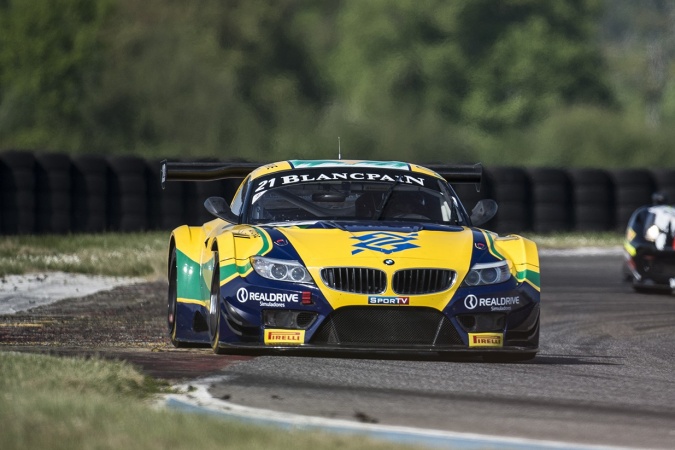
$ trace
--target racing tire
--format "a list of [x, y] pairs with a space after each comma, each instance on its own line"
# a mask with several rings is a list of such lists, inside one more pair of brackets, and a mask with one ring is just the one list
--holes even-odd
[[96, 233], [105, 231], [107, 227], [107, 207], [106, 209], [108, 191], [107, 184], [107, 163], [104, 157], [95, 155], [83, 155], [72, 159], [71, 186], [73, 195], [71, 199], [72, 214], [71, 219], [71, 227], [74, 232]]
[[150, 229], [163, 230], [171, 230], [178, 227], [183, 224], [188, 222], [192, 219], [184, 216], [183, 193], [184, 188], [183, 183], [166, 183], [165, 189], [161, 187], [160, 165], [160, 160], [156, 159], [146, 161], [146, 177], [148, 181], [148, 225]]
[[660, 285], [652, 286], [648, 286], [636, 283], [634, 279], [632, 287], [636, 293], [652, 295], [658, 295], [669, 294], [673, 291], [669, 287]]
[[214, 264], [210, 292], [210, 299], [208, 319], [209, 336], [212, 349], [215, 354], [222, 354], [226, 352], [219, 347], [221, 320], [221, 304], [220, 275], [218, 259], [218, 252], [214, 251]]
[[31, 152], [11, 150], [0, 154], [0, 207], [2, 211], [0, 215], [3, 221], [0, 226], [4, 234], [32, 234], [35, 230], [36, 185], [35, 178], [35, 156]]
[[36, 154], [36, 200], [35, 217], [37, 233], [49, 233], [64, 234], [71, 231], [71, 223], [70, 219], [71, 205], [71, 157], [62, 153]]
[[500, 233], [518, 233], [532, 229], [531, 204], [531, 185], [525, 169], [509, 167], [492, 168], [487, 175], [491, 181], [491, 197], [499, 204], [499, 210], [495, 218], [490, 221], [490, 228]]
[[573, 223], [572, 196], [571, 184], [567, 173], [563, 169], [545, 168], [527, 170], [527, 172], [531, 183], [532, 199], [532, 213], [533, 231], [541, 233], [568, 231]]
[[638, 286], [640, 285], [633, 284], [632, 288], [636, 293], [645, 294], [652, 294], [653, 292], [652, 290], [643, 286]]
[[174, 347], [181, 348], [189, 346], [188, 344], [181, 342], [176, 339], [177, 329], [177, 322], [176, 318], [177, 310], [177, 273], [176, 252], [175, 248], [172, 248], [170, 257], [169, 270], [168, 305], [167, 321], [170, 341]]
[[619, 230], [624, 228], [633, 211], [642, 206], [651, 203], [651, 196], [654, 192], [655, 186], [651, 173], [645, 169], [625, 169], [621, 170], [617, 170], [612, 173], [615, 188], [616, 210], [616, 223]]
[[117, 156], [108, 159], [108, 185], [109, 225], [112, 230], [125, 232], [132, 231], [143, 231], [148, 229], [148, 218], [146, 166], [146, 161], [139, 157], [133, 156]]

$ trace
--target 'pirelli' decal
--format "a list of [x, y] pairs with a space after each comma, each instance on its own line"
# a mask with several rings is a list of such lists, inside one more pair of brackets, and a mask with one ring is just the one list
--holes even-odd
[[469, 347], [503, 347], [503, 333], [469, 333]]
[[264, 332], [264, 343], [267, 345], [299, 345], [304, 344], [305, 334], [305, 330], [268, 329], [267, 329]]

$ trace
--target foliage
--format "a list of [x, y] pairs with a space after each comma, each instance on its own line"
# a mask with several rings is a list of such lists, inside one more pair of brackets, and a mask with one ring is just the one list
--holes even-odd
[[337, 29], [343, 32], [336, 51], [335, 77], [342, 91], [346, 93], [351, 115], [356, 118], [387, 113], [398, 107], [412, 108], [414, 112], [435, 111], [448, 121], [474, 125], [489, 130], [498, 130], [529, 124], [557, 106], [568, 103], [590, 101], [601, 105], [610, 103], [611, 94], [604, 83], [600, 56], [589, 40], [594, 13], [588, 2], [507, 1], [496, 4], [491, 0], [446, 2], [438, 0], [389, 2], [385, 0], [365, 2], [357, 1], [347, 2]]
[[0, 74], [0, 136], [11, 136], [10, 140], [1, 143], [16, 146], [40, 146], [52, 149], [73, 149], [86, 145], [87, 99], [97, 84], [103, 58], [99, 29], [109, 9], [107, 1], [69, 0], [55, 0], [47, 2], [36, 0], [6, 0], [0, 4]]
[[[620, 165], [675, 164], [675, 155], [664, 150], [671, 137], [669, 122], [675, 119], [675, 84], [668, 77], [672, 54], [666, 19], [675, 6], [654, 0], [638, 7], [628, 0], [569, 0], [550, 2], [531, 0], [397, 0], [341, 0], [322, 2], [307, 0], [203, 0], [195, 3], [176, 0], [53, 0], [1, 0], [0, 13], [0, 148], [20, 147], [83, 153], [135, 153], [147, 157], [210, 157], [264, 161], [297, 157], [336, 157], [339, 136], [344, 157], [523, 165]], [[648, 149], [649, 158], [626, 154], [631, 148]]]

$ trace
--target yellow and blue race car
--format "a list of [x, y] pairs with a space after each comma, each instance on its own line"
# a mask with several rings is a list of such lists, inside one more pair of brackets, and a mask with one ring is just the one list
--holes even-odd
[[540, 314], [540, 281], [538, 252], [535, 243], [518, 235], [501, 236], [477, 227], [494, 217], [498, 208], [493, 200], [480, 200], [469, 215], [451, 185], [458, 183], [481, 183], [482, 166], [432, 165], [428, 167], [396, 161], [289, 160], [256, 167], [250, 163], [204, 163], [162, 162], [162, 181], [205, 181], [236, 177], [244, 179], [230, 203], [220, 197], [208, 197], [204, 206], [215, 218], [199, 226], [180, 226], [171, 232], [168, 262], [168, 331], [175, 346], [210, 345], [216, 353], [268, 350], [409, 353], [470, 353], [491, 361], [532, 359], [538, 350]]

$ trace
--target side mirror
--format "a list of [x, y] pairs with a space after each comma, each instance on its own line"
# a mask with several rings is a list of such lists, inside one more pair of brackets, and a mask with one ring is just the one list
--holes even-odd
[[219, 218], [231, 223], [238, 223], [240, 217], [232, 212], [229, 205], [224, 198], [220, 197], [210, 197], [205, 200], [204, 205], [208, 212]]
[[493, 218], [496, 214], [498, 210], [498, 205], [494, 200], [490, 199], [484, 199], [477, 202], [476, 206], [472, 210], [470, 219], [474, 226], [479, 226], [484, 224]]

